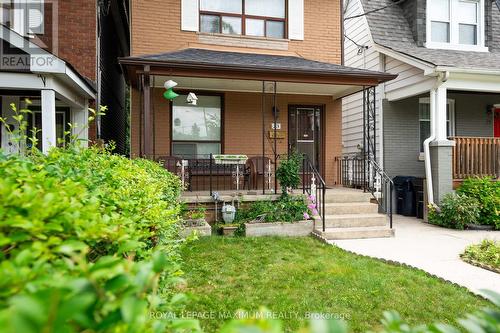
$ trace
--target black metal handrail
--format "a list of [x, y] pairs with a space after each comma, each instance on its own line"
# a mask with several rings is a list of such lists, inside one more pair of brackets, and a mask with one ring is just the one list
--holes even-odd
[[340, 162], [340, 173], [341, 177], [340, 182], [345, 187], [359, 188], [371, 193], [376, 200], [379, 206], [379, 210], [385, 213], [389, 218], [391, 229], [393, 226], [393, 202], [392, 197], [394, 188], [394, 184], [392, 180], [377, 163], [372, 159], [363, 157], [361, 153], [356, 155], [347, 155], [336, 160]]
[[394, 182], [384, 171], [378, 164], [377, 162], [371, 159], [367, 159], [367, 173], [365, 181], [365, 190], [369, 191], [376, 200], [380, 208], [385, 214], [389, 216], [389, 221], [391, 230], [393, 227], [393, 201], [392, 197], [394, 188]]
[[307, 155], [304, 155], [302, 161], [302, 185], [303, 193], [306, 194], [306, 193], [310, 196], [314, 195], [314, 201], [317, 210], [322, 222], [322, 229], [324, 233], [326, 228], [325, 219], [325, 204], [326, 188], [326, 184], [324, 180], [319, 172], [313, 164]]

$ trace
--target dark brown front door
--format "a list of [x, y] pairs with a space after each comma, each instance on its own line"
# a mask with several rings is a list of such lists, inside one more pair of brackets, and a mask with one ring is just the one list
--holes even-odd
[[289, 106], [289, 153], [298, 152], [296, 153], [307, 155], [317, 169], [319, 170], [320, 161], [321, 145], [321, 107], [317, 106]]

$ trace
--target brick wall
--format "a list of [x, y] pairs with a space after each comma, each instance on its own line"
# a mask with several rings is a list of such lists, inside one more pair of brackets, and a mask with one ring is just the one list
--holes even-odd
[[[81, 74], [95, 81], [96, 79], [96, 0], [47, 0], [45, 4], [44, 34], [38, 36], [40, 41], [36, 42], [39, 46], [46, 48], [49, 51], [55, 53], [59, 57], [68, 62]], [[56, 26], [57, 40], [54, 35], [54, 25]]]
[[[262, 139], [261, 94], [253, 93], [228, 92], [224, 94], [224, 153], [231, 154], [237, 154], [258, 155], [262, 154]], [[278, 154], [286, 154], [288, 149], [288, 105], [320, 105], [325, 107], [324, 141], [325, 151], [323, 165], [326, 181], [330, 184], [334, 183], [336, 172], [334, 158], [341, 155], [341, 103], [328, 96], [284, 95], [277, 95], [277, 106], [280, 111], [278, 122], [283, 126], [281, 130], [285, 135], [285, 139], [279, 139], [277, 143]], [[170, 104], [162, 97], [163, 89], [155, 89], [153, 93], [153, 100], [155, 131], [156, 135], [155, 146], [157, 155], [170, 155]], [[140, 116], [141, 94], [136, 90], [132, 90], [131, 136], [132, 156], [138, 156], [140, 143]], [[266, 101], [265, 128], [267, 134], [271, 129], [273, 120], [272, 109], [272, 96], [267, 96]], [[266, 155], [272, 155], [273, 139], [265, 140]]]
[[[131, 53], [133, 56], [166, 52], [189, 47], [204, 47], [214, 49], [236, 49], [226, 46], [216, 46], [212, 44], [203, 44], [203, 39], [199, 40], [199, 33], [180, 31], [181, 21], [180, 0], [134, 0], [131, 5], [131, 15], [132, 49]], [[305, 5], [305, 41], [289, 41], [287, 51], [313, 60], [341, 63], [341, 57], [340, 0], [306, 0]], [[242, 49], [252, 52], [267, 52], [281, 53], [270, 46], [269, 50], [248, 47]]]

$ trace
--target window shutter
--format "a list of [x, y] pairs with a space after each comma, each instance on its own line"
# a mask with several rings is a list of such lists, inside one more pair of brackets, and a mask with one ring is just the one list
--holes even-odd
[[28, 12], [28, 16], [29, 32], [33, 34], [44, 34], [44, 0], [30, 0], [27, 4]]
[[181, 30], [188, 31], [199, 31], [199, 9], [198, 5], [199, 1], [197, 0], [181, 0]]
[[288, 5], [288, 23], [289, 21], [288, 31], [289, 39], [296, 40], [304, 40], [304, 0], [289, 0]]

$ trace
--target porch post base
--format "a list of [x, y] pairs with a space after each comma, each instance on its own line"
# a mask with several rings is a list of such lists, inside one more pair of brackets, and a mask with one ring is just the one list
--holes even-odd
[[445, 194], [453, 192], [453, 183], [452, 150], [455, 144], [455, 141], [445, 140], [430, 142], [430, 150], [434, 195], [434, 200], [436, 204], [440, 203]]

